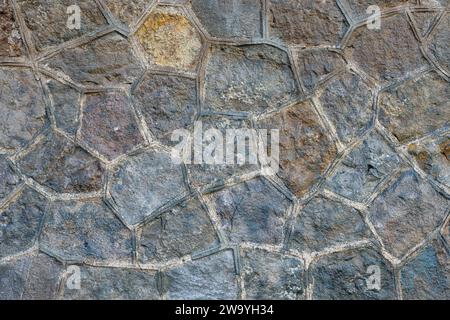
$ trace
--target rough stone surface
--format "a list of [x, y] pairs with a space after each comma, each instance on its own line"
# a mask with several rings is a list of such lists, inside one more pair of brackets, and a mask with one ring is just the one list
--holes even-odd
[[365, 224], [361, 214], [357, 210], [333, 200], [327, 199], [322, 196], [315, 196], [302, 210], [296, 220], [293, 231], [290, 237], [290, 248], [296, 249], [300, 251], [310, 251], [308, 252], [320, 251], [327, 248], [344, 244], [350, 242], [354, 242], [364, 240], [370, 238], [370, 232]]
[[213, 201], [215, 210], [220, 219], [222, 228], [228, 236], [229, 241], [234, 243], [245, 242], [278, 245], [282, 244], [284, 233], [283, 226], [288, 213], [288, 209], [290, 202], [264, 178], [258, 178], [220, 191], [211, 195], [211, 201]]
[[132, 107], [130, 99], [123, 93], [115, 92], [113, 93], [107, 93], [91, 94], [87, 95], [83, 112], [80, 134], [80, 139], [91, 148], [97, 151], [109, 160], [113, 160], [119, 156], [131, 151], [144, 142], [138, 126], [137, 119]]
[[430, 46], [431, 53], [432, 53], [440, 65], [449, 75], [450, 73], [450, 50], [446, 44], [450, 42], [450, 14], [447, 12], [443, 18], [440, 21], [433, 34]]
[[101, 85], [110, 86], [131, 85], [142, 72], [142, 67], [139, 61], [134, 54], [128, 41], [118, 33], [114, 32], [96, 39], [92, 42], [75, 47], [65, 49], [49, 60], [44, 61], [44, 66], [69, 77], [74, 81], [83, 85], [90, 86], [96, 86]]
[[416, 27], [418, 30], [420, 35], [425, 36], [430, 30], [430, 29], [434, 22], [437, 17], [437, 12], [431, 11], [433, 12], [425, 11], [418, 11], [411, 14], [414, 20]]
[[352, 17], [357, 20], [366, 19], [375, 13], [371, 11], [367, 12], [369, 6], [377, 5], [382, 11], [387, 11], [396, 7], [404, 6], [410, 4], [415, 4], [416, 0], [341, 0], [342, 3], [346, 4], [349, 9]]
[[422, 136], [427, 133], [449, 125], [450, 113], [450, 84], [443, 79], [435, 72], [431, 72], [426, 74], [419, 78], [407, 82], [398, 87], [389, 90], [381, 96], [380, 103], [381, 108], [379, 119], [382, 124], [393, 133], [394, 136], [401, 142]]
[[401, 174], [398, 180], [383, 192], [379, 196], [370, 207], [370, 218], [377, 232], [383, 241], [387, 250], [396, 257], [400, 258], [415, 246], [419, 244], [428, 234], [439, 227], [448, 212], [450, 202], [433, 188], [428, 182], [422, 180], [417, 174], [410, 170]]
[[199, 57], [202, 46], [200, 35], [192, 23], [186, 17], [181, 10], [169, 7], [159, 7], [153, 10], [139, 29], [136, 34], [138, 40], [142, 46], [150, 62], [157, 65], [188, 71], [195, 70]]
[[348, 57], [354, 61], [365, 73], [382, 84], [384, 84], [396, 81], [412, 72], [425, 67], [427, 63], [420, 50], [419, 45], [407, 20], [403, 15], [398, 14], [384, 19], [382, 26], [379, 30], [369, 30], [365, 24], [355, 31], [348, 42], [346, 51]]
[[315, 1], [309, 0], [305, 1], [289, 0], [270, 0], [268, 5], [269, 11], [269, 17], [268, 15], [271, 36], [275, 37], [288, 44], [307, 46], [315, 46], [324, 45], [337, 46], [348, 28], [348, 24], [343, 14], [334, 0]]
[[105, 0], [103, 1], [114, 16], [117, 19], [123, 24], [129, 27], [133, 26], [143, 14], [145, 10], [149, 5], [149, 1], [145, 0]]
[[177, 300], [182, 299], [197, 300], [212, 299], [216, 300], [221, 299], [237, 299], [238, 289], [233, 252], [230, 249], [201, 259], [186, 263], [185, 266], [177, 267], [167, 272], [165, 283], [165, 288], [169, 299]]
[[21, 34], [14, 13], [10, 0], [1, 0], [0, 3], [0, 58], [5, 57], [15, 57], [23, 55], [25, 51]]
[[184, 194], [187, 194], [187, 190], [184, 184], [183, 174], [180, 166], [173, 163], [169, 155], [156, 152], [150, 151], [132, 157], [120, 166], [113, 175], [110, 192], [112, 200], [122, 217], [128, 224], [133, 225], [141, 222], [155, 211], [172, 200]]
[[207, 213], [199, 200], [195, 198], [180, 204], [166, 212], [161, 216], [145, 225], [141, 233], [140, 242], [140, 259], [142, 263], [151, 262], [163, 262], [168, 260], [182, 257], [218, 245], [218, 239], [212, 223]]
[[0, 68], [0, 85], [1, 89], [0, 100], [0, 112], [2, 116], [0, 118], [0, 150], [13, 151], [23, 146], [32, 140], [43, 127], [45, 123], [45, 116], [46, 114], [42, 88], [34, 76], [30, 69], [20, 68]]
[[247, 299], [264, 300], [297, 300], [304, 299], [305, 295], [305, 281], [304, 266], [302, 261], [296, 258], [272, 253], [258, 249], [253, 250], [245, 250], [241, 253], [242, 265], [244, 277], [244, 285]]
[[94, 199], [85, 201], [62, 201], [54, 202], [50, 205], [48, 218], [46, 218], [41, 237], [41, 246], [53, 254], [63, 259], [71, 261], [115, 261], [130, 262], [132, 247], [131, 233], [102, 201]]
[[29, 188], [25, 188], [8, 206], [0, 209], [0, 258], [10, 255], [16, 254], [26, 250], [33, 246], [36, 241], [39, 234], [40, 228], [46, 209], [46, 199], [41, 195]]
[[77, 146], [58, 134], [51, 133], [34, 146], [32, 150], [21, 159], [18, 163], [21, 172], [27, 176], [32, 178], [39, 183], [61, 193], [66, 193], [71, 192], [76, 193], [98, 191], [102, 189], [102, 179], [104, 170], [102, 165], [99, 161], [84, 150]]
[[179, 129], [186, 129], [193, 124], [195, 114], [197, 106], [197, 90], [195, 80], [181, 77], [152, 74], [147, 74], [140, 84], [134, 92], [133, 97], [137, 107], [139, 107], [146, 121], [148, 127], [158, 140], [166, 144], [171, 145], [175, 143], [171, 139], [173, 131]]
[[157, 289], [157, 282], [155, 272], [131, 269], [108, 268], [80, 267], [81, 274], [80, 289], [72, 289], [66, 288], [64, 292], [64, 299], [69, 300], [157, 300], [161, 298]]
[[226, 46], [214, 46], [210, 51], [205, 73], [205, 89], [206, 93], [205, 108], [223, 112], [262, 112], [268, 109], [281, 106], [288, 103], [294, 99], [298, 92], [288, 55], [280, 49], [267, 45], [251, 45], [238, 47]]
[[[395, 299], [396, 297], [394, 276], [391, 268], [381, 255], [371, 249], [359, 249], [337, 253], [321, 258], [318, 262], [313, 265], [311, 270], [313, 289], [313, 299], [322, 300], [336, 299], [341, 300], [378, 300]], [[371, 281], [370, 277], [375, 274], [368, 268], [371, 266], [379, 267], [380, 273], [380, 286], [379, 290], [368, 285]]]
[[261, 121], [258, 128], [279, 129], [280, 147], [280, 168], [278, 174], [295, 195], [300, 196], [304, 195], [312, 185], [316, 183], [330, 164], [335, 158], [337, 152], [336, 147], [328, 136], [310, 102], [303, 102]]
[[5, 199], [9, 197], [12, 192], [17, 188], [21, 181], [21, 179], [14, 171], [10, 164], [7, 160], [5, 156], [0, 156], [0, 203], [2, 203]]
[[375, 133], [371, 133], [362, 143], [353, 149], [351, 153], [338, 165], [333, 174], [326, 183], [326, 187], [334, 192], [354, 201], [362, 202], [372, 195], [378, 185], [391, 175], [401, 164], [401, 160], [387, 144], [379, 134]]
[[192, 9], [197, 15], [200, 21], [211, 36], [219, 38], [257, 38], [262, 36], [262, 4], [261, 0], [240, 0], [231, 2], [227, 0], [214, 0], [210, 1], [198, 0], [192, 0]]

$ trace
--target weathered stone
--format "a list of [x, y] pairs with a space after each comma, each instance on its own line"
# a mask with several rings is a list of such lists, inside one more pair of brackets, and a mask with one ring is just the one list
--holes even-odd
[[38, 236], [40, 226], [45, 212], [46, 204], [46, 199], [32, 189], [25, 188], [17, 198], [7, 207], [1, 209], [0, 218], [0, 258], [18, 253], [26, 250], [33, 246]]
[[108, 8], [112, 13], [120, 22], [128, 27], [130, 27], [137, 23], [139, 18], [143, 15], [146, 9], [149, 5], [149, 0], [104, 0], [104, 2]]
[[325, 198], [322, 196], [315, 196], [302, 210], [295, 223], [293, 231], [290, 238], [290, 247], [297, 250], [311, 252], [324, 250], [324, 249], [349, 243], [369, 239], [370, 235], [369, 229], [367, 228], [361, 215], [357, 210], [333, 200]]
[[161, 141], [166, 144], [172, 145], [175, 143], [170, 139], [173, 131], [179, 129], [187, 129], [193, 122], [197, 106], [197, 96], [196, 81], [192, 79], [173, 76], [153, 74], [147, 74], [133, 94], [134, 101], [141, 111], [151, 132]]
[[[25, 22], [32, 35], [33, 40], [38, 50], [41, 50], [50, 46], [54, 46], [92, 32], [107, 24], [106, 20], [102, 14], [95, 1], [83, 0], [72, 1], [72, 0], [21, 0], [18, 2], [24, 15]], [[77, 5], [80, 9], [80, 29], [68, 27], [72, 13], [68, 13], [68, 8], [73, 5]]]
[[57, 127], [70, 135], [75, 136], [79, 123], [78, 119], [80, 110], [80, 93], [76, 90], [68, 86], [54, 80], [49, 80], [47, 83], [52, 99], [53, 107], [53, 111]]
[[447, 221], [446, 225], [442, 228], [441, 233], [441, 234], [447, 245], [450, 249], [450, 220], [448, 221]]
[[298, 52], [296, 56], [297, 66], [298, 64], [301, 79], [306, 89], [313, 90], [317, 84], [325, 79], [332, 73], [344, 67], [346, 63], [341, 54], [335, 51], [331, 51], [326, 49], [312, 49]]
[[395, 256], [399, 258], [403, 257], [408, 251], [425, 239], [425, 237], [442, 224], [450, 203], [447, 199], [437, 192], [433, 188], [428, 182], [424, 181], [412, 170], [408, 170], [403, 173], [396, 182], [379, 195], [370, 208], [370, 218], [378, 234], [381, 238], [387, 250]]
[[316, 183], [321, 176], [334, 159], [337, 153], [336, 147], [328, 136], [310, 102], [306, 101], [284, 110], [260, 122], [258, 126], [263, 128], [280, 130], [279, 134], [280, 144], [280, 168], [278, 174], [295, 195], [300, 196], [304, 195], [312, 185]]
[[141, 235], [139, 251], [141, 263], [152, 262], [163, 262], [171, 259], [178, 258], [218, 245], [218, 239], [215, 230], [207, 213], [198, 199], [195, 198], [184, 202], [171, 209], [158, 218], [144, 226]]
[[435, 178], [440, 182], [450, 187], [450, 134], [442, 137], [433, 137], [429, 139], [408, 145], [408, 152], [415, 158], [421, 169]]
[[237, 299], [238, 289], [233, 252], [228, 250], [201, 259], [192, 261], [168, 271], [166, 275], [166, 287], [168, 299], [175, 300], [183, 299], [196, 300], [208, 300]]
[[424, 75], [417, 79], [409, 81], [398, 87], [390, 89], [381, 96], [380, 101], [381, 108], [379, 118], [380, 122], [388, 129], [392, 132], [397, 139], [402, 142], [425, 135], [425, 134], [438, 129], [444, 126], [448, 126], [450, 117], [450, 84], [443, 79], [435, 71]]
[[348, 24], [343, 14], [334, 0], [313, 1], [313, 0], [304, 1], [290, 0], [270, 0], [268, 5], [269, 11], [269, 20], [270, 32], [272, 36], [280, 39], [287, 44], [306, 46], [315, 46], [324, 45], [337, 46], [348, 28]]
[[257, 38], [262, 36], [262, 5], [261, 0], [240, 0], [231, 2], [227, 0], [212, 0], [208, 1], [200, 0], [193, 0], [191, 3], [193, 10], [204, 27], [211, 36], [219, 38]]
[[433, 11], [415, 11], [417, 12], [412, 12], [411, 14], [414, 20], [416, 27], [417, 30], [420, 35], [424, 36], [427, 34], [431, 27], [437, 17], [437, 12]]
[[376, 12], [367, 9], [371, 6], [378, 6], [382, 12], [397, 7], [410, 4], [415, 4], [416, 0], [341, 0], [342, 2], [347, 4], [347, 6], [350, 10], [350, 13], [353, 18], [357, 20], [366, 19]]
[[342, 161], [335, 170], [335, 173], [330, 177], [326, 183], [326, 187], [335, 192], [351, 200], [362, 202], [368, 198], [374, 192], [378, 185], [391, 175], [401, 164], [401, 160], [387, 144], [378, 133], [372, 133], [346, 157]]
[[42, 88], [39, 83], [35, 78], [31, 70], [23, 68], [0, 68], [0, 86], [1, 90], [0, 99], [0, 149], [5, 149], [8, 151], [13, 151], [23, 146], [33, 139], [44, 126], [46, 113], [44, 104]]
[[132, 107], [131, 102], [125, 94], [117, 92], [112, 93], [106, 93], [90, 94], [86, 95], [85, 105], [83, 109], [83, 113], [81, 126], [80, 139], [91, 148], [97, 151], [109, 160], [112, 160], [135, 149], [138, 145], [143, 143], [144, 139], [141, 134], [138, 126], [137, 119]]
[[338, 136], [343, 143], [348, 143], [356, 138], [360, 137], [363, 132], [367, 130], [371, 123], [373, 116], [373, 109], [372, 92], [366, 85], [359, 76], [353, 73], [345, 73], [330, 81], [319, 98], [323, 109], [329, 119], [336, 129]]
[[63, 265], [54, 259], [42, 253], [35, 253], [34, 255], [21, 257], [11, 261], [0, 264], [0, 299], [5, 300], [47, 300], [56, 299], [59, 285], [59, 278], [63, 270]]
[[189, 71], [194, 71], [198, 62], [202, 46], [200, 35], [194, 26], [179, 9], [170, 7], [156, 7], [152, 12], [136, 33], [137, 38], [144, 50], [149, 61], [154, 64]]
[[0, 155], [0, 203], [2, 203], [5, 199], [9, 197], [14, 190], [21, 182], [21, 178], [15, 173], [10, 164], [5, 156]]
[[61, 193], [74, 192], [85, 192], [100, 191], [102, 188], [102, 180], [104, 169], [100, 161], [92, 156], [84, 150], [69, 141], [59, 134], [54, 133], [50, 133], [22, 158], [18, 161], [18, 165], [22, 173], [32, 178], [39, 183]]
[[440, 21], [433, 32], [432, 38], [430, 42], [430, 48], [431, 52], [434, 56], [438, 62], [441, 67], [450, 75], [450, 50], [448, 44], [450, 41], [450, 13], [446, 13], [444, 17]]
[[382, 21], [382, 26], [379, 30], [375, 29], [369, 29], [364, 25], [354, 31], [347, 45], [347, 56], [353, 60], [364, 72], [379, 82], [384, 84], [398, 80], [417, 70], [422, 69], [428, 65], [420, 50], [418, 42], [407, 20], [403, 15], [398, 14], [393, 16], [387, 17]]
[[305, 298], [305, 291], [304, 266], [302, 261], [296, 258], [274, 253], [267, 252], [263, 250], [256, 249], [254, 250], [243, 250], [242, 255], [242, 270], [245, 290], [247, 299], [266, 300], [299, 300]]
[[132, 157], [120, 166], [113, 175], [110, 193], [113, 202], [125, 222], [131, 225], [137, 224], [143, 221], [155, 211], [172, 200], [179, 197], [187, 194], [187, 189], [184, 182], [181, 166], [174, 164], [170, 156], [162, 153], [150, 151]]
[[138, 76], [142, 73], [142, 67], [138, 59], [134, 54], [129, 43], [124, 37], [114, 31], [91, 42], [76, 47], [64, 49], [56, 55], [44, 61], [45, 66], [58, 72], [62, 72], [76, 82], [89, 86], [94, 85], [117, 86], [129, 85], [133, 83]]
[[[382, 300], [395, 299], [396, 297], [394, 276], [392, 270], [383, 257], [373, 250], [368, 249], [357, 249], [336, 253], [323, 257], [311, 267], [310, 273], [313, 279], [312, 283], [313, 287], [313, 299], [322, 300]], [[378, 268], [380, 279], [379, 288], [376, 285]]]
[[96, 267], [80, 267], [81, 274], [80, 289], [73, 289], [65, 288], [64, 293], [64, 299], [71, 300], [158, 300], [160, 297], [157, 287], [156, 273], [152, 271], [148, 271], [133, 269], [110, 268]]
[[420, 0], [420, 2], [421, 6], [436, 7], [445, 7], [449, 2], [449, 0]]
[[282, 243], [284, 236], [284, 226], [288, 211], [290, 201], [276, 189], [267, 181], [263, 178], [257, 178], [252, 180], [224, 189], [215, 193], [210, 196], [216, 211], [220, 219], [222, 228], [225, 232], [230, 242], [237, 243], [244, 241], [264, 244], [279, 245]]
[[288, 55], [280, 49], [267, 45], [250, 45], [246, 46], [212, 46], [206, 67], [205, 86], [206, 95], [205, 100], [205, 108], [223, 112], [239, 111], [244, 112], [262, 112], [270, 108], [279, 107], [292, 101], [299, 94]]
[[411, 261], [404, 266], [401, 272], [401, 282], [403, 294], [403, 299], [412, 300], [416, 299], [425, 300], [448, 300], [450, 297], [450, 259], [449, 254], [443, 244], [435, 240], [425, 248]]
[[131, 261], [132, 244], [131, 233], [99, 198], [85, 201], [62, 201], [54, 202], [50, 205], [49, 213], [44, 225], [40, 241], [41, 246], [45, 248], [47, 252], [51, 252], [57, 256], [69, 261], [94, 261], [127, 262]]
[[23, 43], [18, 24], [15, 18], [13, 9], [10, 0], [0, 0], [0, 57], [15, 57], [23, 55], [25, 51]]

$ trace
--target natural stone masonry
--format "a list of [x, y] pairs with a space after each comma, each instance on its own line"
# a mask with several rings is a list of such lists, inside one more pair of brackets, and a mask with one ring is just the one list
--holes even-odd
[[[0, 299], [444, 299], [450, 299], [449, 262], [450, 235], [449, 78], [449, 0], [98, 0], [0, 0]], [[171, 158], [172, 135], [178, 128], [193, 133], [201, 121], [203, 131], [215, 128], [225, 136], [229, 129], [279, 129], [280, 167], [274, 176], [263, 176], [262, 164], [211, 164], [203, 163], [176, 164]], [[367, 28], [371, 4], [381, 8], [381, 29]], [[80, 7], [80, 29], [68, 27], [74, 13], [66, 10], [72, 4]], [[211, 141], [202, 141], [204, 150]], [[75, 280], [80, 275], [79, 290]]]

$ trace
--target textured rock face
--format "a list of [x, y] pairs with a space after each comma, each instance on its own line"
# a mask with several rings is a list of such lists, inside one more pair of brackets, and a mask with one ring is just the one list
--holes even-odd
[[2, 203], [5, 199], [9, 197], [10, 195], [19, 184], [21, 179], [14, 171], [11, 166], [8, 162], [5, 156], [0, 156], [0, 203]]
[[205, 89], [206, 93], [205, 108], [221, 112], [261, 112], [274, 107], [279, 107], [292, 101], [297, 96], [297, 90], [288, 55], [279, 49], [268, 45], [254, 45], [241, 47], [221, 46], [214, 46], [210, 51], [205, 73]]
[[161, 66], [165, 66], [187, 71], [193, 71], [196, 67], [197, 60], [200, 54], [202, 45], [200, 35], [193, 25], [184, 15], [181, 10], [167, 7], [159, 7], [150, 14], [138, 31], [136, 35], [146, 54], [149, 62]]
[[433, 188], [430, 184], [423, 180], [415, 173], [411, 171], [405, 171], [394, 184], [387, 189], [375, 200], [370, 209], [370, 218], [388, 250], [397, 257], [400, 258], [415, 246], [425, 239], [426, 235], [436, 228], [442, 223], [449, 205], [449, 201], [436, 191]]
[[146, 8], [150, 3], [146, 0], [105, 0], [103, 1], [114, 16], [117, 19], [123, 24], [129, 27], [135, 24], [138, 20], [143, 14]]
[[430, 45], [430, 49], [432, 53], [442, 68], [450, 75], [450, 52], [448, 46], [444, 46], [446, 42], [447, 44], [450, 40], [450, 14], [446, 13], [444, 17], [443, 17], [433, 33], [432, 39]]
[[415, 4], [415, 0], [342, 0], [343, 3], [347, 4], [347, 5], [351, 12], [352, 17], [355, 19], [365, 19], [372, 15], [374, 11], [370, 10], [368, 11], [368, 7], [376, 5], [382, 10], [387, 10], [406, 5], [411, 4]]
[[18, 24], [14, 15], [10, 0], [1, 0], [0, 3], [0, 58], [5, 57], [14, 57], [21, 56], [24, 52], [24, 47]]
[[2, 115], [0, 118], [0, 150], [13, 151], [23, 146], [27, 143], [41, 130], [45, 123], [45, 108], [42, 89], [39, 83], [35, 78], [31, 70], [23, 68], [0, 68], [0, 86], [2, 90], [0, 97], [0, 111]]

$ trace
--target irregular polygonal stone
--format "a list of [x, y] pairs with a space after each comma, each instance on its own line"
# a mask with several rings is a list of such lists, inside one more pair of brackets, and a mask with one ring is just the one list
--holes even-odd
[[5, 300], [48, 300], [57, 298], [59, 282], [59, 278], [63, 270], [62, 264], [47, 255], [40, 253], [36, 253], [30, 256], [26, 256], [1, 264], [0, 265], [0, 299]]
[[403, 15], [398, 14], [393, 16], [387, 17], [382, 20], [382, 27], [379, 29], [369, 29], [364, 25], [354, 31], [347, 45], [346, 51], [349, 57], [367, 74], [383, 84], [398, 80], [417, 70], [422, 69], [427, 65], [427, 63], [420, 50], [418, 42], [407, 20]]
[[81, 126], [80, 139], [90, 147], [106, 157], [107, 159], [112, 160], [132, 150], [138, 145], [143, 143], [144, 139], [141, 134], [138, 126], [137, 119], [129, 99], [124, 93], [115, 92], [113, 93], [106, 93], [90, 94], [86, 95], [85, 105], [83, 109], [83, 113]]
[[166, 154], [150, 151], [132, 157], [120, 166], [113, 175], [110, 193], [113, 202], [124, 221], [131, 225], [137, 224], [141, 222], [155, 211], [172, 200], [187, 194], [187, 189], [185, 185], [181, 166], [174, 164], [170, 156]]
[[237, 299], [238, 291], [238, 287], [236, 278], [234, 258], [232, 250], [227, 250], [201, 259], [192, 261], [168, 271], [166, 275], [165, 285], [168, 299], [173, 300], [185, 299], [194, 300], [226, 300]]
[[329, 119], [336, 129], [338, 136], [343, 143], [348, 143], [360, 136], [370, 126], [373, 114], [373, 108], [372, 93], [359, 76], [353, 73], [345, 73], [331, 80], [326, 86], [319, 99], [323, 109]]
[[51, 133], [37, 144], [22, 158], [18, 161], [18, 165], [22, 173], [32, 178], [39, 183], [61, 193], [78, 192], [76, 193], [99, 191], [102, 187], [102, 178], [104, 169], [99, 160], [98, 160], [82, 149], [58, 134]]
[[7, 207], [1, 209], [0, 218], [0, 258], [18, 253], [27, 249], [33, 246], [38, 236], [39, 228], [45, 212], [46, 203], [46, 199], [35, 191], [26, 187], [17, 198]]
[[420, 35], [424, 36], [427, 34], [435, 20], [437, 16], [437, 13], [433, 11], [417, 11], [410, 13], [413, 17], [416, 27], [417, 30]]
[[188, 71], [195, 70], [199, 58], [202, 45], [200, 35], [194, 26], [184, 15], [182, 11], [176, 8], [170, 7], [157, 7], [147, 18], [135, 35], [142, 46], [150, 62], [160, 66], [165, 66]]
[[267, 45], [250, 45], [246, 46], [212, 46], [206, 67], [205, 82], [206, 95], [205, 100], [205, 107], [216, 111], [225, 112], [241, 111], [246, 112], [262, 112], [270, 108], [279, 107], [290, 102], [297, 96], [298, 92], [288, 55], [280, 49]]
[[149, 5], [149, 0], [104, 0], [104, 2], [108, 8], [117, 19], [123, 24], [129, 27], [135, 24], [138, 20], [144, 13], [146, 9]]
[[133, 93], [134, 100], [141, 111], [151, 132], [161, 141], [166, 144], [173, 144], [171, 137], [174, 130], [181, 129], [186, 129], [193, 124], [197, 103], [197, 96], [196, 81], [192, 79], [167, 75], [151, 74], [147, 74], [140, 84]]
[[[95, 1], [83, 0], [60, 0], [56, 1], [52, 0], [21, 0], [18, 2], [24, 15], [25, 22], [32, 35], [33, 40], [38, 50], [41, 50], [47, 47], [57, 45], [96, 30], [103, 26], [107, 25], [106, 20], [102, 14]], [[70, 23], [70, 16], [74, 14], [74, 11], [68, 11], [68, 8], [73, 5], [79, 6], [80, 20], [80, 28], [73, 28]]]
[[388, 10], [400, 6], [410, 4], [415, 4], [415, 0], [341, 0], [341, 2], [346, 3], [348, 8], [350, 9], [350, 13], [353, 18], [357, 20], [365, 19], [376, 13], [374, 10], [369, 10], [369, 6], [377, 6], [382, 11]]
[[374, 192], [378, 185], [391, 175], [401, 164], [401, 160], [386, 143], [381, 136], [376, 133], [372, 133], [349, 154], [337, 167], [334, 174], [330, 177], [326, 183], [326, 187], [335, 192], [351, 200], [362, 202], [368, 198]]
[[425, 134], [438, 129], [449, 124], [450, 114], [450, 84], [443, 79], [435, 71], [424, 75], [417, 79], [409, 81], [398, 87], [390, 89], [381, 96], [380, 101], [381, 110], [380, 108], [379, 120], [386, 128], [390, 130], [397, 139], [402, 142], [425, 135]]
[[333, 200], [325, 198], [322, 196], [315, 196], [302, 210], [296, 221], [290, 240], [290, 247], [300, 251], [321, 251], [327, 248], [353, 242], [364, 240], [370, 238], [370, 233], [361, 215], [356, 209], [352, 208]]
[[337, 153], [336, 146], [327, 135], [325, 130], [321, 124], [319, 118], [310, 102], [306, 101], [284, 110], [261, 121], [258, 126], [263, 128], [280, 130], [279, 134], [280, 142], [280, 168], [278, 174], [296, 196], [301, 196], [305, 194], [312, 185], [318, 181], [321, 176], [334, 159]]
[[0, 99], [0, 149], [14, 150], [23, 146], [35, 137], [36, 135], [44, 126], [46, 113], [42, 89], [39, 83], [35, 78], [31, 70], [22, 68], [0, 68], [0, 86], [1, 90]]
[[431, 52], [434, 56], [438, 62], [441, 67], [450, 75], [450, 50], [448, 44], [450, 41], [450, 14], [448, 13], [443, 17], [442, 17], [439, 23], [433, 31], [432, 39], [430, 41], [430, 48]]
[[450, 187], [450, 134], [443, 137], [437, 137], [414, 143], [409, 145], [407, 150], [416, 160], [422, 170], [431, 175], [440, 182]]
[[404, 266], [401, 272], [401, 282], [403, 294], [403, 299], [410, 300], [448, 300], [450, 297], [450, 257], [448, 252], [441, 242], [435, 240], [419, 253], [418, 256]]
[[311, 50], [306, 50], [298, 52], [296, 59], [300, 72], [301, 79], [306, 89], [311, 90], [320, 82], [324, 80], [330, 74], [344, 67], [346, 63], [341, 54], [335, 51], [331, 51], [326, 49], [313, 49]]
[[219, 38], [256, 38], [262, 36], [262, 5], [261, 0], [240, 0], [236, 1], [220, 0], [211, 0], [207, 1], [201, 0], [193, 0], [191, 3], [193, 10], [202, 24], [211, 36]]
[[23, 43], [18, 24], [15, 18], [13, 9], [11, 5], [10, 0], [0, 0], [0, 57], [14, 57], [21, 56], [25, 52]]
[[291, 257], [258, 249], [253, 250], [244, 250], [241, 255], [243, 279], [247, 299], [264, 300], [298, 300], [303, 299], [305, 294], [304, 271], [304, 266], [302, 261], [296, 258]]
[[80, 93], [76, 90], [68, 86], [54, 80], [48, 80], [47, 85], [51, 94], [53, 106], [53, 112], [56, 122], [56, 126], [71, 135], [74, 136], [77, 130], [79, 123], [78, 119], [79, 115]]
[[215, 210], [220, 219], [222, 228], [225, 232], [230, 242], [237, 243], [244, 241], [265, 244], [279, 245], [283, 242], [285, 220], [288, 214], [288, 209], [291, 202], [267, 181], [263, 178], [257, 178], [252, 180], [224, 189], [215, 193], [210, 196], [215, 208]]
[[427, 182], [422, 180], [414, 171], [408, 170], [403, 173], [395, 183], [378, 196], [370, 207], [370, 219], [388, 251], [398, 258], [402, 257], [411, 249], [419, 243], [442, 223], [448, 210], [450, 202], [440, 194]]
[[421, 6], [437, 7], [442, 6], [440, 7], [445, 7], [449, 2], [449, 0], [421, 0], [420, 2]]
[[269, 23], [271, 35], [289, 44], [305, 46], [315, 46], [324, 45], [337, 46], [348, 28], [348, 24], [343, 14], [334, 0], [313, 1], [313, 0], [304, 1], [292, 0], [270, 0], [268, 5], [269, 7]]
[[151, 271], [138, 270], [132, 269], [93, 267], [81, 267], [80, 289], [73, 289], [65, 288], [64, 295], [64, 299], [71, 300], [156, 300], [160, 299], [159, 293], [157, 287], [156, 273]]
[[[368, 249], [356, 249], [332, 254], [322, 258], [312, 266], [311, 270], [313, 289], [313, 299], [322, 300], [380, 300], [395, 299], [396, 297], [394, 276], [392, 270], [383, 257], [373, 250]], [[376, 285], [379, 280], [379, 286]]]
[[142, 263], [151, 262], [163, 262], [171, 259], [178, 258], [212, 247], [218, 244], [218, 239], [214, 228], [206, 211], [199, 200], [195, 198], [184, 202], [169, 210], [160, 217], [145, 225], [141, 233], [140, 247], [139, 248], [140, 259]]
[[91, 85], [120, 86], [132, 84], [137, 77], [142, 73], [142, 67], [138, 59], [134, 54], [129, 43], [124, 37], [114, 31], [93, 41], [77, 47], [64, 49], [61, 52], [45, 61], [45, 66], [69, 76], [74, 81], [84, 85]]
[[46, 248], [46, 252], [50, 252], [63, 259], [71, 261], [91, 261], [130, 262], [131, 258], [132, 246], [131, 233], [99, 198], [85, 201], [59, 201], [51, 204], [49, 210], [49, 214], [45, 222], [40, 241], [42, 247]]
[[21, 179], [14, 171], [11, 167], [6, 157], [0, 154], [0, 203], [7, 198], [20, 183]]

